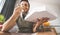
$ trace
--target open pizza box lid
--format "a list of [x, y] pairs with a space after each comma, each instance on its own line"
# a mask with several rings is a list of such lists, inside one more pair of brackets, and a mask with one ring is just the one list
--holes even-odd
[[47, 11], [39, 11], [41, 12], [36, 11], [36, 12], [31, 13], [26, 16], [25, 19], [26, 21], [35, 22], [37, 18], [47, 17], [51, 19], [49, 21], [53, 20], [57, 18], [57, 16], [52, 14]]

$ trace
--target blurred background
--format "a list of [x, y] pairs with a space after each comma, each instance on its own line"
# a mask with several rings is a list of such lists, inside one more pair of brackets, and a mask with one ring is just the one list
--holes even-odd
[[[56, 19], [52, 21], [50, 21], [51, 25], [55, 25], [59, 27], [55, 27], [55, 28], [58, 34], [59, 32], [60, 34], [60, 0], [29, 0], [30, 6], [30, 8], [29, 13], [36, 12], [34, 11], [39, 11], [43, 9], [45, 9], [54, 14], [58, 16], [57, 19]], [[19, 4], [17, 3], [21, 1], [19, 0], [20, 1], [14, 0], [0, 0], [0, 13], [4, 14], [5, 18], [6, 16], [6, 20], [11, 16], [13, 9], [14, 11], [14, 7]], [[8, 14], [10, 15], [8, 16], [8, 18], [6, 14], [7, 14]], [[16, 2], [16, 3], [15, 4], [15, 2]], [[9, 13], [11, 13], [11, 14], [10, 14]]]

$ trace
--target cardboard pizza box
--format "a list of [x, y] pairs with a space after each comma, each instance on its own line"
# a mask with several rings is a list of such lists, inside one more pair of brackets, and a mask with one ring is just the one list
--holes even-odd
[[54, 16], [54, 14], [47, 11], [34, 11], [36, 12], [32, 12], [28, 14], [27, 15], [24, 20], [32, 22], [35, 22], [37, 18], [47, 17], [51, 19], [49, 21], [53, 20], [57, 18], [56, 13]]

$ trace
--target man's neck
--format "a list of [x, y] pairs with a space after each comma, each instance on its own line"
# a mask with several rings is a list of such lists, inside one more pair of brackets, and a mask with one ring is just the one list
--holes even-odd
[[23, 18], [24, 19], [27, 13], [23, 12], [22, 14]]

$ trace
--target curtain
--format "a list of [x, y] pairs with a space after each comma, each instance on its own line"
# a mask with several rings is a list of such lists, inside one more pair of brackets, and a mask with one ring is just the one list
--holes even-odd
[[3, 14], [5, 16], [6, 20], [12, 15], [15, 5], [16, 0], [6, 0], [6, 1], [1, 12], [1, 14]]

